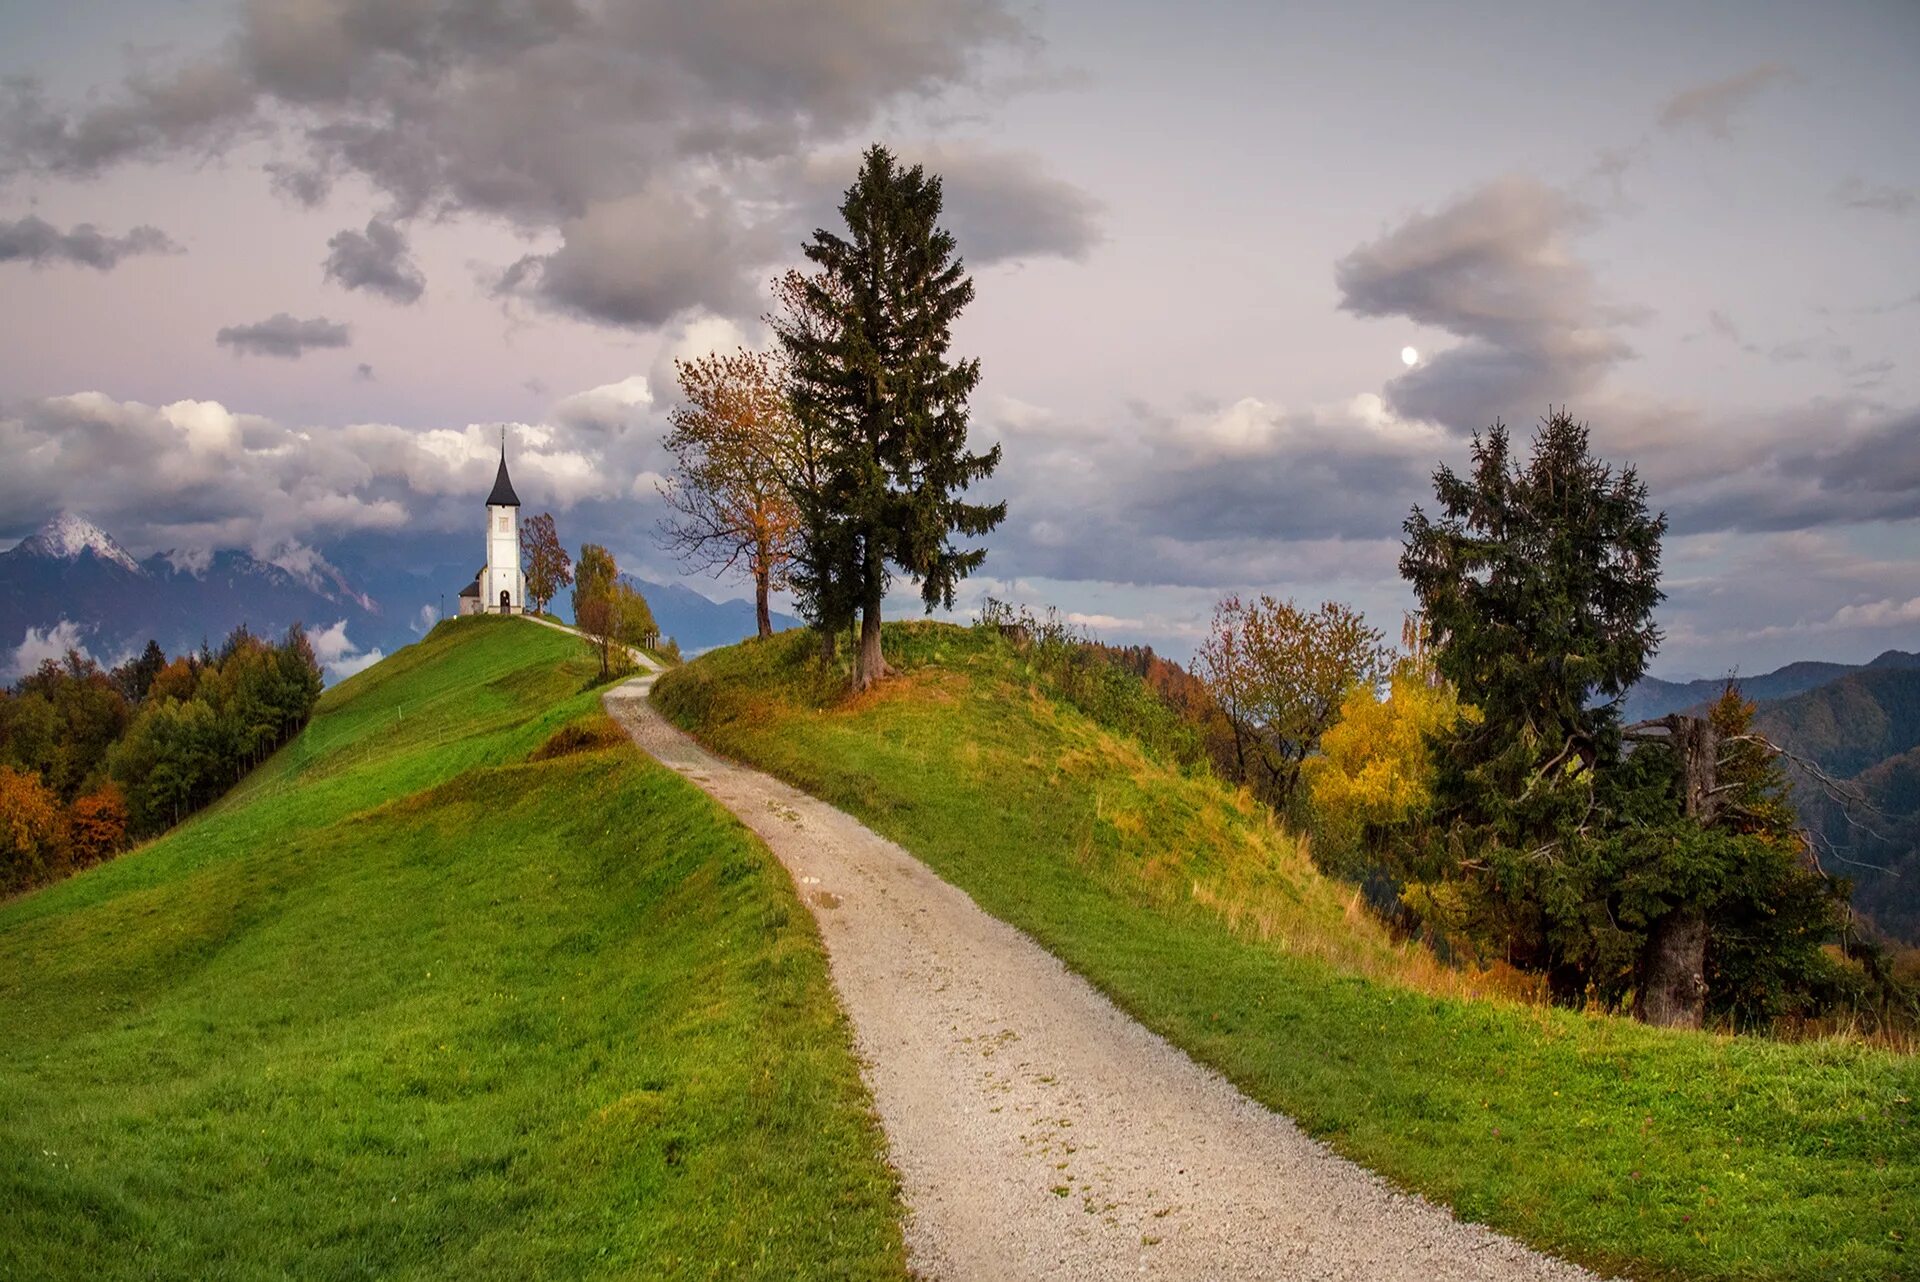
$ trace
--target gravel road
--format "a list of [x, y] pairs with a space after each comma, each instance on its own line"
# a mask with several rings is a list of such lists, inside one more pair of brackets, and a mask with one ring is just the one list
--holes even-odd
[[1399, 1280], [1472, 1279], [1586, 1279], [1593, 1275], [1453, 1216], [1348, 1162], [1130, 1018], [1031, 939], [987, 914], [902, 849], [843, 813], [761, 773], [718, 758], [663, 720], [647, 701], [652, 673], [610, 690], [605, 704], [643, 749], [705, 790], [760, 835], [783, 863], [817, 919], [908, 1206], [906, 1241], [915, 1274], [939, 1279], [1116, 1278], [1124, 1277]]

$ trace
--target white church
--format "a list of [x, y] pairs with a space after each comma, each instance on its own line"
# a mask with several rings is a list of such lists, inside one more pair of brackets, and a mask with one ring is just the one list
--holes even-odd
[[477, 573], [474, 581], [460, 592], [458, 614], [462, 616], [486, 613], [521, 614], [525, 607], [525, 578], [522, 570], [518, 523], [519, 502], [508, 473], [503, 435], [499, 467], [492, 490], [486, 501], [487, 519], [486, 561]]

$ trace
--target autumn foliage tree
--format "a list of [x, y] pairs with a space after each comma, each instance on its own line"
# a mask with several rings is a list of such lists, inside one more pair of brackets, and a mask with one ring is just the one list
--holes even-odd
[[880, 611], [895, 568], [918, 580], [926, 607], [952, 606], [956, 584], [983, 561], [985, 549], [956, 547], [954, 536], [984, 536], [1003, 519], [1006, 505], [968, 503], [962, 492], [990, 476], [999, 462], [999, 446], [977, 454], [967, 448], [968, 398], [980, 379], [979, 362], [951, 358], [951, 325], [975, 294], [950, 233], [941, 227], [942, 181], [919, 166], [903, 167], [886, 148], [873, 146], [840, 208], [847, 236], [819, 229], [803, 249], [817, 271], [800, 279], [799, 324], [776, 328], [789, 368], [789, 387], [794, 413], [822, 443], [818, 521], [803, 521], [803, 533], [823, 541], [806, 563], [820, 574], [805, 598], [828, 607], [816, 624], [834, 625], [846, 604], [857, 605], [862, 631], [852, 681], [861, 690], [885, 675]]
[[1336, 721], [1321, 736], [1319, 753], [1305, 762], [1304, 777], [1310, 799], [1316, 857], [1324, 866], [1349, 876], [1362, 876], [1386, 865], [1389, 846], [1415, 837], [1405, 830], [1420, 823], [1431, 809], [1433, 769], [1428, 740], [1451, 730], [1458, 721], [1478, 714], [1460, 704], [1451, 687], [1431, 673], [1418, 657], [1404, 656], [1394, 665], [1384, 696], [1370, 683], [1355, 682], [1341, 702]]
[[601, 678], [612, 675], [614, 647], [617, 643], [620, 619], [616, 599], [618, 568], [612, 554], [602, 545], [586, 544], [581, 548], [572, 594], [572, 607], [575, 626], [589, 637], [599, 657]]
[[66, 858], [64, 825], [58, 797], [42, 782], [37, 774], [0, 765], [0, 892], [9, 893], [46, 882], [62, 870]]
[[673, 473], [661, 489], [672, 514], [660, 524], [661, 544], [692, 568], [716, 574], [744, 573], [754, 585], [758, 636], [772, 635], [770, 593], [785, 588], [800, 520], [792, 486], [801, 441], [785, 384], [783, 359], [774, 354], [743, 350], [674, 362], [683, 401], [670, 412], [671, 429], [664, 443], [674, 460]]
[[1233, 595], [1217, 605], [1209, 632], [1196, 657], [1196, 668], [1232, 727], [1235, 777], [1280, 810], [1293, 802], [1304, 765], [1336, 718], [1343, 698], [1353, 686], [1377, 684], [1391, 655], [1379, 631], [1367, 626], [1361, 614], [1342, 604], [1328, 601], [1312, 612], [1269, 596], [1245, 602]]
[[71, 861], [76, 868], [86, 867], [103, 861], [120, 852], [127, 845], [129, 814], [124, 795], [119, 786], [109, 781], [75, 800], [68, 812], [68, 836]]
[[574, 582], [572, 559], [558, 539], [555, 523], [551, 513], [542, 513], [523, 523], [519, 532], [527, 595], [537, 613], [543, 613], [556, 595]]

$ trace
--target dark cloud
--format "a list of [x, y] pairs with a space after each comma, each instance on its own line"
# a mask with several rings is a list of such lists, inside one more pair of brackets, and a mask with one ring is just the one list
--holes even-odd
[[301, 319], [282, 312], [259, 322], [225, 327], [217, 332], [216, 343], [232, 348], [237, 353], [297, 359], [310, 349], [343, 348], [350, 345], [350, 331], [346, 324], [333, 322], [323, 317]]
[[700, 310], [734, 314], [753, 312], [765, 264], [778, 253], [782, 238], [772, 227], [740, 225], [730, 205], [705, 206], [669, 192], [647, 191], [625, 199], [595, 204], [585, 216], [562, 223], [563, 244], [551, 253], [525, 256], [503, 272], [494, 289], [500, 296], [518, 298], [589, 321], [622, 326], [660, 326], [682, 314]]
[[[386, 222], [473, 214], [564, 239], [559, 249], [530, 256], [508, 270], [507, 291], [600, 323], [646, 325], [691, 310], [758, 310], [742, 283], [757, 282], [804, 231], [793, 161], [929, 103], [972, 90], [989, 58], [1031, 58], [1036, 44], [1009, 0], [801, 0], [772, 7], [749, 0], [653, 0], [603, 5], [564, 0], [506, 0], [454, 5], [402, 0], [253, 0], [225, 49], [167, 76], [137, 76], [82, 107], [54, 107], [31, 80], [13, 85], [0, 133], [0, 173], [78, 174], [171, 152], [219, 153], [236, 140], [272, 133], [279, 149], [266, 166], [277, 191], [314, 205], [343, 177], [367, 182], [387, 200]], [[987, 195], [974, 217], [985, 256], [1082, 251], [1090, 242], [1091, 202], [1019, 160], [996, 163], [984, 152], [964, 157], [985, 190], [1010, 188], [1032, 220], [994, 220]], [[699, 193], [695, 227], [632, 227], [621, 220], [636, 211], [665, 216], [664, 191]], [[683, 255], [674, 263], [643, 264], [640, 255], [663, 250]]]
[[1591, 273], [1570, 251], [1567, 240], [1591, 221], [1588, 212], [1565, 194], [1529, 178], [1515, 176], [1486, 183], [1433, 214], [1418, 214], [1374, 241], [1360, 246], [1335, 265], [1342, 309], [1367, 317], [1399, 316], [1446, 330], [1465, 340], [1388, 384], [1388, 400], [1400, 414], [1468, 430], [1576, 397], [1596, 384], [1606, 371], [1632, 353], [1614, 331], [1634, 314], [1601, 302]]
[[[1047, 172], [1044, 161], [1029, 153], [993, 150], [964, 144], [926, 142], [901, 144], [897, 149], [904, 162], [921, 164], [943, 179], [943, 224], [954, 234], [962, 257], [971, 267], [1043, 257], [1083, 260], [1102, 240], [1100, 203], [1083, 189]], [[824, 222], [839, 205], [860, 164], [858, 155], [848, 151], [810, 158], [795, 185], [808, 193], [802, 202], [812, 224]]]
[[366, 290], [401, 304], [413, 303], [421, 297], [425, 287], [424, 278], [410, 255], [407, 236], [390, 222], [376, 218], [369, 221], [364, 233], [350, 229], [342, 230], [329, 240], [330, 253], [323, 266], [325, 277], [348, 289]]
[[0, 222], [0, 263], [25, 262], [37, 268], [59, 263], [87, 266], [102, 271], [110, 270], [128, 256], [180, 252], [180, 248], [160, 229], [144, 224], [119, 237], [108, 236], [89, 223], [79, 224], [66, 233], [37, 216], [31, 215], [12, 223]]
[[1292, 410], [1252, 398], [1178, 414], [1137, 404], [1120, 423], [1093, 425], [1061, 420], [1027, 406], [1004, 403], [981, 408], [976, 421], [1005, 448], [1006, 465], [990, 485], [992, 496], [1009, 500], [1010, 522], [993, 537], [995, 574], [1211, 589], [1327, 577], [1392, 575], [1392, 558], [1381, 549], [1397, 545], [1399, 526], [1411, 505], [1426, 495], [1430, 471], [1443, 455], [1459, 452], [1460, 443], [1438, 429], [1396, 420], [1375, 396], [1363, 396], [1346, 405]]
[[1837, 185], [1833, 195], [1834, 200], [1843, 207], [1881, 212], [1903, 216], [1920, 209], [1920, 194], [1913, 190], [1886, 185], [1870, 185], [1857, 178], [1850, 178]]
[[113, 99], [76, 112], [50, 106], [38, 82], [29, 77], [10, 77], [0, 88], [0, 179], [21, 172], [73, 177], [91, 176], [118, 162], [149, 159], [178, 150], [214, 151], [240, 137], [258, 133], [262, 127], [255, 114], [258, 91], [245, 68], [221, 56], [192, 62], [167, 76], [155, 77], [143, 72], [130, 76]]
[[374, 368], [370, 363], [362, 362], [356, 366], [355, 378], [359, 381], [374, 381], [376, 376]]
[[1661, 126], [1670, 131], [1699, 129], [1716, 138], [1731, 138], [1731, 123], [1734, 115], [1767, 87], [1794, 79], [1793, 71], [1780, 63], [1767, 63], [1723, 79], [1696, 86], [1677, 93], [1663, 105], [1659, 118]]
[[1858, 400], [1820, 402], [1792, 411], [1748, 416], [1736, 423], [1677, 410], [1648, 414], [1602, 403], [1593, 421], [1596, 446], [1610, 458], [1632, 460], [1680, 534], [1800, 531], [1870, 522], [1920, 519], [1920, 411], [1886, 413]]

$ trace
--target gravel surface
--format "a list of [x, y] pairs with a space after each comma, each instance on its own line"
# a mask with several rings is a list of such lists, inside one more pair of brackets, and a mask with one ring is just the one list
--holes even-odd
[[762, 837], [787, 868], [818, 923], [905, 1196], [910, 1266], [920, 1277], [970, 1279], [1167, 1277], [1329, 1279], [1581, 1279], [1593, 1276], [1399, 1191], [1330, 1150], [1130, 1018], [1031, 939], [989, 915], [903, 850], [837, 810], [759, 772], [718, 758], [663, 720], [647, 701], [652, 673], [610, 690], [605, 704], [642, 748], [707, 791]]

